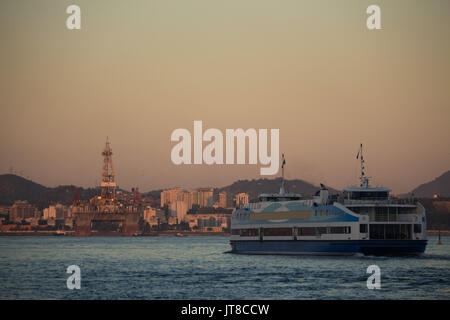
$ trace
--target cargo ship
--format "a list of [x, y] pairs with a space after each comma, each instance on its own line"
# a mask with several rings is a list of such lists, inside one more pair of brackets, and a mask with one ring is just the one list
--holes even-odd
[[284, 168], [286, 161], [282, 158], [282, 183], [278, 193], [260, 195], [258, 201], [246, 204], [242, 207], [234, 210], [232, 216], [230, 244], [232, 253], [253, 254], [314, 255], [353, 255], [357, 254], [390, 256], [391, 255], [419, 255], [424, 253], [427, 244], [426, 235], [426, 219], [424, 206], [412, 198], [400, 199], [392, 197], [389, 188], [369, 186], [369, 179], [365, 174], [362, 143], [357, 156], [361, 163], [360, 185], [344, 188], [341, 195], [330, 195], [328, 189], [322, 184], [315, 196], [307, 198], [299, 194], [285, 192]]

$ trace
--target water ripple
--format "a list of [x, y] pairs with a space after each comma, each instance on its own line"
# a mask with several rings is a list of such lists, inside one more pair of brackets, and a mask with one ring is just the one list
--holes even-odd
[[[348, 257], [272, 256], [223, 254], [230, 250], [227, 237], [88, 237], [84, 238], [66, 237], [0, 237], [0, 299], [450, 299], [450, 238], [444, 237], [442, 246], [436, 246], [436, 239], [431, 237], [425, 254], [418, 257], [370, 257], [359, 255]], [[66, 268], [73, 263], [81, 267], [82, 290], [68, 290], [66, 286], [67, 277]], [[366, 286], [367, 277], [366, 268], [374, 263], [381, 268], [381, 290], [368, 290]]]

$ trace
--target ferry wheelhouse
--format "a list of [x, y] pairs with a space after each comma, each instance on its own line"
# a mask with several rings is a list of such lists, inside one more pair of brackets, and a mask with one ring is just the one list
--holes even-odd
[[320, 190], [312, 198], [305, 198], [298, 194], [285, 192], [284, 173], [284, 158], [282, 168], [282, 183], [279, 193], [271, 194], [260, 194], [258, 202], [247, 204], [233, 212], [232, 216], [230, 244], [234, 253], [253, 254], [300, 254], [323, 255], [352, 255], [358, 253], [369, 255], [414, 255], [423, 253], [427, 245], [425, 208], [413, 199], [397, 199], [391, 196], [389, 187], [369, 187], [369, 180], [364, 171], [364, 162], [361, 145], [358, 155], [361, 159], [361, 167], [360, 186], [344, 188], [342, 195], [330, 195], [328, 190], [322, 183]]

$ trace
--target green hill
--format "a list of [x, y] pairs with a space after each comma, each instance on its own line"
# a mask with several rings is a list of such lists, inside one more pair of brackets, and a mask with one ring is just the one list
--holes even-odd
[[[281, 185], [281, 178], [276, 178], [274, 179], [263, 179], [243, 180], [239, 180], [228, 186], [218, 189], [218, 191], [226, 191], [228, 194], [233, 196], [239, 193], [244, 192], [249, 194], [249, 199], [252, 200], [257, 199], [258, 196], [263, 193], [278, 193]], [[308, 182], [298, 179], [293, 180], [285, 180], [286, 191], [292, 193], [298, 193], [304, 196], [312, 196], [321, 188]], [[335, 194], [339, 191], [327, 186], [331, 194]]]
[[0, 204], [7, 205], [11, 205], [14, 201], [19, 200], [26, 200], [30, 201], [39, 199], [43, 195], [50, 189], [46, 187], [34, 182], [13, 174], [5, 174], [0, 176]]
[[422, 197], [431, 198], [434, 194], [438, 194], [441, 197], [450, 197], [450, 170], [433, 180], [429, 182], [423, 184], [411, 191], [416, 197]]
[[[17, 200], [26, 200], [35, 205], [41, 209], [53, 203], [71, 204], [74, 200], [76, 187], [72, 185], [68, 186], [60, 186], [53, 188], [49, 188], [19, 176], [11, 174], [0, 175], [0, 205], [12, 205]], [[100, 190], [93, 188], [88, 188], [86, 189], [78, 187], [79, 199], [82, 200], [87, 200], [99, 194]]]

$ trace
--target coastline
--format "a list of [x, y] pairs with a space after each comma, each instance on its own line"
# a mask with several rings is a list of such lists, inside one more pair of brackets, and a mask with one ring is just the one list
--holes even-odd
[[[167, 230], [165, 231], [153, 231], [148, 233], [142, 234], [137, 234], [133, 236], [143, 237], [152, 236], [171, 236], [175, 237], [194, 236], [217, 236], [228, 237], [232, 234], [225, 232], [212, 232], [190, 231]], [[54, 231], [8, 231], [6, 232], [0, 232], [0, 236], [76, 236], [74, 231], [65, 231], [65, 234], [58, 234]], [[112, 233], [93, 233], [89, 236], [123, 236], [122, 234], [116, 233], [110, 232]], [[427, 230], [427, 236], [439, 236], [439, 230]], [[440, 236], [450, 236], [450, 230], [440, 230]]]
[[[155, 231], [143, 234], [139, 234], [133, 235], [138, 237], [157, 236], [171, 236], [175, 237], [194, 236], [231, 236], [231, 233], [221, 232], [211, 232], [189, 231], [167, 230], [165, 231]], [[9, 231], [5, 232], [0, 232], [0, 236], [71, 236], [75, 237], [75, 231], [65, 231], [65, 234], [58, 234], [54, 231]], [[111, 232], [109, 233], [98, 233], [93, 232], [90, 236], [125, 236], [120, 233]]]

